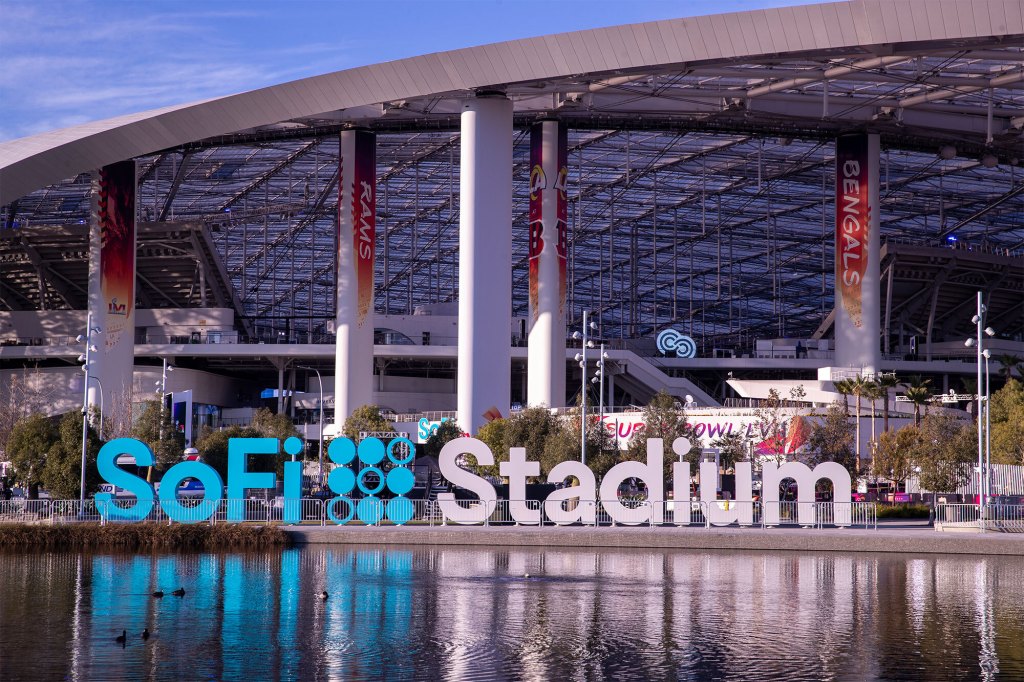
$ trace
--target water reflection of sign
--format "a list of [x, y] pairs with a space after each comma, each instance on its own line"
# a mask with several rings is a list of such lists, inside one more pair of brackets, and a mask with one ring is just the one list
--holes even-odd
[[686, 358], [692, 358], [696, 356], [696, 345], [692, 338], [673, 329], [669, 328], [664, 330], [658, 334], [656, 343], [658, 349], [662, 354], [667, 355], [671, 352], [675, 353], [677, 357]]

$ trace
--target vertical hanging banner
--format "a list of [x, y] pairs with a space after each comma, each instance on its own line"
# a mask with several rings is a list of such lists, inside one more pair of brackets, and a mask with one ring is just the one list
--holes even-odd
[[335, 390], [335, 419], [339, 427], [355, 408], [372, 403], [374, 274], [376, 241], [375, 231], [376, 179], [375, 134], [362, 130], [345, 130], [339, 136], [339, 161], [337, 243], [337, 322]]
[[[533, 322], [536, 322], [540, 306], [538, 292], [542, 255], [546, 248], [550, 248], [549, 257], [557, 257], [558, 289], [558, 313], [564, 315], [566, 288], [567, 260], [567, 128], [554, 121], [543, 121], [534, 124], [531, 130], [530, 164], [531, 170], [529, 181], [530, 194], [529, 215], [529, 305]], [[552, 135], [558, 145], [555, 150], [549, 149]], [[549, 148], [545, 157], [545, 125]]]
[[567, 128], [557, 120], [535, 122], [531, 129], [529, 236], [529, 304], [531, 323], [529, 338], [527, 401], [532, 405], [561, 406], [564, 401], [565, 317], [567, 254]]
[[879, 139], [877, 135], [855, 134], [838, 137], [836, 143], [836, 218], [835, 249], [836, 365], [843, 367], [857, 367], [868, 373], [876, 372], [880, 361], [879, 325], [880, 321], [878, 178]]
[[108, 417], [114, 417], [113, 411], [124, 409], [126, 401], [130, 406], [130, 394], [126, 400], [124, 393], [131, 390], [134, 352], [134, 334], [136, 247], [135, 205], [136, 167], [133, 159], [100, 168], [95, 189], [94, 220], [90, 227], [94, 246], [91, 257], [99, 261], [90, 266], [90, 307], [94, 321], [103, 333], [93, 339], [98, 348], [90, 375], [99, 379], [104, 393], [103, 405]]
[[871, 232], [868, 172], [868, 143], [865, 135], [839, 137], [836, 147], [837, 180], [836, 239], [836, 273], [837, 295], [845, 312], [855, 327], [863, 327], [862, 288], [868, 257], [867, 245]]

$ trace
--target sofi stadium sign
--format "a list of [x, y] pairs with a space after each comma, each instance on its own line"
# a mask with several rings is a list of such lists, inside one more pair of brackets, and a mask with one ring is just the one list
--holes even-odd
[[[690, 500], [691, 464], [679, 460], [691, 449], [687, 439], [678, 438], [671, 444], [671, 481], [665, 481], [665, 453], [662, 439], [647, 440], [646, 460], [616, 463], [599, 481], [591, 469], [579, 461], [564, 461], [553, 467], [546, 477], [547, 483], [577, 483], [552, 491], [543, 502], [545, 515], [553, 524], [596, 523], [598, 504], [613, 522], [625, 524], [688, 522], [692, 502], [713, 503], [717, 498], [715, 485], [701, 485], [698, 500]], [[372, 524], [386, 517], [398, 525], [413, 518], [413, 503], [404, 495], [413, 489], [414, 476], [407, 466], [413, 462], [414, 446], [405, 437], [392, 440], [387, 446], [375, 437], [362, 440], [358, 446], [345, 437], [332, 440], [327, 454], [335, 466], [328, 478], [328, 486], [336, 496], [325, 503], [327, 516], [337, 524], [356, 518]], [[193, 523], [208, 520], [223, 498], [224, 483], [216, 469], [199, 461], [179, 462], [164, 474], [158, 498], [150, 482], [116, 466], [119, 455], [134, 456], [137, 466], [151, 466], [155, 460], [149, 447], [136, 439], [121, 438], [106, 443], [98, 454], [99, 474], [110, 484], [124, 489], [136, 498], [116, 505], [110, 493], [96, 494], [97, 507], [103, 518], [138, 522], [148, 517], [157, 501], [165, 514], [176, 522]], [[453, 493], [438, 494], [438, 506], [446, 520], [456, 523], [483, 523], [497, 507], [497, 490], [488, 480], [458, 465], [468, 454], [481, 466], [495, 465], [494, 455], [485, 443], [473, 438], [457, 438], [444, 445], [438, 457], [439, 471], [451, 483], [475, 494], [479, 500], [457, 501]], [[836, 524], [849, 524], [852, 479], [844, 467], [834, 462], [821, 463], [812, 469], [800, 462], [762, 464], [762, 488], [766, 514], [778, 514], [779, 485], [786, 478], [797, 482], [800, 524], [814, 524], [814, 491], [817, 480], [830, 479], [836, 503]], [[248, 470], [249, 457], [280, 457], [280, 441], [268, 438], [231, 438], [228, 444], [226, 521], [246, 521], [243, 499], [249, 489], [277, 489], [276, 474]], [[513, 520], [524, 525], [541, 523], [541, 510], [526, 503], [526, 481], [540, 477], [540, 462], [527, 459], [526, 448], [511, 448], [508, 460], [500, 463], [499, 471], [509, 482], [509, 508]], [[706, 504], [712, 524], [753, 524], [753, 475], [751, 462], [736, 463], [736, 503], [724, 510], [715, 504]], [[289, 524], [301, 521], [302, 462], [287, 460], [284, 464], [282, 521]], [[621, 483], [634, 478], [645, 482], [649, 503], [634, 509], [621, 502], [617, 493]], [[187, 508], [176, 497], [180, 482], [192, 478], [200, 480], [205, 494], [198, 514], [194, 502]], [[717, 464], [703, 461], [699, 467], [700, 481], [717, 481]], [[303, 444], [295, 437], [283, 441], [284, 455], [297, 455]], [[670, 482], [676, 494], [671, 504], [666, 502], [666, 485]], [[393, 495], [386, 506], [378, 495], [386, 489]], [[351, 467], [358, 455], [358, 472]], [[386, 458], [393, 466], [383, 467]]]

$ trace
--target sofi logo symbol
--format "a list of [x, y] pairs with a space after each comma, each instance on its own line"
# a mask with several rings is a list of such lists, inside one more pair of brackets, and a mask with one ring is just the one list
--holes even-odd
[[[354, 518], [367, 524], [376, 524], [385, 517], [395, 524], [405, 524], [414, 516], [414, 505], [406, 495], [414, 488], [415, 476], [407, 466], [415, 458], [415, 446], [408, 438], [400, 437], [390, 441], [386, 447], [378, 438], [365, 438], [357, 445], [349, 438], [336, 438], [329, 444], [328, 453], [330, 461], [337, 465], [328, 476], [328, 488], [339, 496], [326, 503], [326, 513], [333, 522], [343, 525]], [[386, 489], [395, 496], [385, 505], [378, 495]], [[357, 502], [351, 495], [357, 489], [362, 496]], [[339, 516], [339, 506], [344, 507], [343, 515]], [[391, 466], [385, 471], [385, 458]]]

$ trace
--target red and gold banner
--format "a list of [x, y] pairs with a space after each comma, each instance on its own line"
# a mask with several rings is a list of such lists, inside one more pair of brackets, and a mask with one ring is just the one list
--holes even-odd
[[566, 298], [567, 268], [567, 211], [568, 207], [567, 194], [568, 130], [565, 125], [560, 125], [558, 134], [557, 175], [553, 188], [557, 191], [557, 250], [559, 270], [559, 312], [560, 316], [564, 315], [564, 309]]
[[[563, 316], [566, 293], [567, 235], [567, 128], [555, 122], [543, 121], [534, 124], [531, 131], [529, 229], [529, 293], [531, 313], [535, 322], [541, 305], [538, 296], [538, 287], [541, 255], [549, 242], [553, 245], [558, 261], [558, 313]], [[557, 127], [557, 147], [552, 159], [545, 157], [545, 136], [544, 131], [546, 127]]]
[[547, 185], [543, 164], [543, 144], [542, 123], [536, 123], [531, 130], [529, 197], [529, 235], [528, 252], [529, 274], [529, 309], [535, 322], [539, 311], [538, 304], [538, 284], [540, 255], [544, 248], [543, 203], [543, 191]]
[[868, 259], [868, 252], [871, 229], [869, 183], [868, 138], [864, 134], [838, 137], [836, 149], [836, 289], [838, 297], [837, 306], [841, 305], [856, 328], [863, 326], [863, 288]]
[[346, 155], [342, 155], [340, 160], [339, 177], [343, 188], [346, 181], [350, 182], [346, 201], [346, 192], [339, 190], [339, 208], [338, 239], [344, 239], [342, 225], [352, 225], [352, 251], [355, 274], [357, 317], [357, 324], [361, 326], [373, 305], [375, 252], [375, 208], [376, 182], [375, 135], [368, 131], [354, 131], [354, 153], [348, 157], [352, 165], [350, 181], [348, 181], [344, 166]]
[[[105, 345], [110, 348], [118, 344], [121, 333], [134, 328], [133, 320], [135, 281], [135, 161], [129, 160], [106, 166], [100, 170], [98, 204], [101, 241], [100, 264], [100, 288], [103, 308], [106, 312], [105, 329]], [[134, 343], [133, 335], [128, 343]]]

